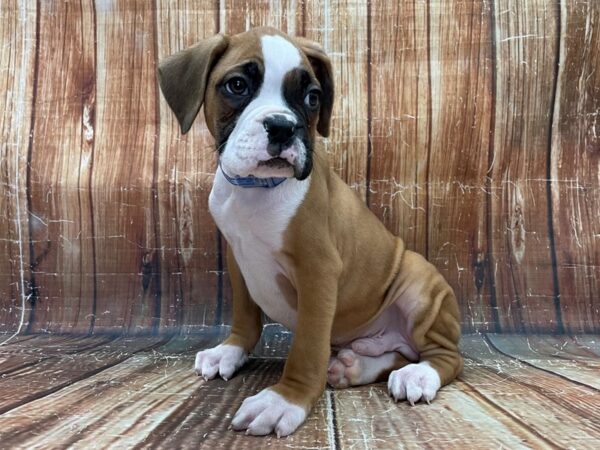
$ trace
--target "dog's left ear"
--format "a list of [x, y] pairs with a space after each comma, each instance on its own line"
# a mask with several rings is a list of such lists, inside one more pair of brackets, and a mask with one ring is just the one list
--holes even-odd
[[204, 100], [205, 89], [210, 73], [216, 62], [228, 48], [229, 37], [219, 34], [201, 41], [192, 47], [169, 56], [159, 63], [158, 70], [158, 79], [160, 87], [169, 106], [175, 114], [180, 125], [182, 134], [187, 134]]
[[329, 136], [330, 130], [330, 121], [333, 107], [334, 93], [333, 73], [330, 59], [320, 45], [303, 37], [295, 37], [296, 43], [306, 55], [321, 86], [322, 96], [317, 130], [321, 135], [325, 137]]

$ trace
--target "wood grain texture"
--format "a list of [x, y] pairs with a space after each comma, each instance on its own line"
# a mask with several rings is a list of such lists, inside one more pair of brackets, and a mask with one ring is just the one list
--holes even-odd
[[600, 340], [597, 335], [579, 335], [577, 336], [572, 336], [572, 340], [576, 343], [576, 345], [585, 349], [585, 354], [588, 355], [592, 353], [596, 356], [600, 356]]
[[24, 341], [11, 340], [10, 344], [0, 352], [0, 375], [3, 376], [7, 374], [39, 363], [44, 360], [54, 357], [72, 354], [87, 350], [109, 342], [114, 341], [114, 337], [104, 336], [85, 337], [71, 334], [67, 335], [28, 335], [32, 338]]
[[[5, 335], [19, 330], [22, 316], [25, 322], [28, 318], [30, 304], [27, 298], [29, 294], [30, 266], [28, 219], [26, 190], [27, 182], [27, 164], [34, 90], [36, 26], [36, 6], [30, 2], [4, 1], [0, 3], [0, 86], [0, 342], [6, 340]], [[22, 311], [25, 304], [26, 311]]]
[[564, 376], [565, 370], [583, 360], [598, 362], [600, 357], [589, 349], [598, 349], [599, 336], [578, 336], [571, 338], [543, 336], [528, 340], [537, 362], [545, 360], [546, 368], [533, 367], [521, 335], [468, 335], [463, 338], [463, 350], [466, 360], [465, 370], [458, 380], [441, 390], [431, 405], [394, 403], [387, 394], [384, 383], [342, 390], [327, 390], [303, 426], [293, 435], [284, 439], [251, 437], [228, 429], [232, 416], [243, 399], [276, 381], [281, 372], [290, 336], [275, 325], [265, 329], [265, 340], [259, 344], [250, 363], [228, 382], [217, 380], [206, 382], [192, 372], [194, 355], [198, 350], [216, 345], [227, 335], [227, 327], [206, 327], [202, 335], [177, 337], [160, 341], [138, 337], [126, 339], [64, 336], [38, 336], [0, 348], [0, 361], [20, 355], [33, 363], [26, 368], [4, 374], [0, 386], [0, 399], [26, 396], [19, 405], [0, 415], [0, 440], [5, 448], [238, 448], [336, 448], [340, 449], [439, 448], [568, 448], [595, 449], [600, 441], [599, 412], [600, 391]]
[[596, 2], [561, 2], [561, 32], [559, 73], [554, 112], [553, 139], [550, 170], [552, 219], [554, 229], [556, 260], [562, 315], [566, 330], [570, 332], [589, 332], [600, 327], [600, 300], [598, 294], [600, 287], [600, 56], [600, 4]]
[[39, 32], [41, 36], [53, 36], [53, 39], [40, 39], [37, 50], [36, 99], [32, 135], [29, 188], [32, 272], [33, 299], [35, 306], [30, 317], [29, 330], [43, 330], [89, 332], [93, 315], [94, 283], [93, 271], [95, 242], [92, 227], [91, 199], [89, 185], [93, 161], [95, 97], [95, 42], [94, 29], [95, 15], [93, 2], [87, 1], [78, 3], [56, 2], [41, 2], [39, 13]]
[[[211, 187], [217, 159], [213, 140], [208, 131], [202, 110], [187, 135], [182, 136], [177, 121], [162, 96], [160, 96], [160, 122], [156, 164], [156, 184], [158, 199], [158, 216], [161, 281], [160, 331], [174, 330], [183, 327], [188, 330], [198, 326], [222, 323], [219, 285], [222, 281], [219, 264], [219, 249], [215, 241], [217, 230], [208, 210], [208, 195]], [[218, 11], [214, 5], [190, 15], [196, 1], [165, 1], [158, 2], [156, 12], [157, 60], [189, 47], [202, 39], [214, 35], [218, 30]]]
[[104, 370], [125, 360], [133, 354], [143, 350], [152, 348], [162, 343], [164, 338], [152, 337], [123, 338], [115, 340], [109, 344], [100, 342], [95, 337], [91, 344], [87, 338], [81, 337], [81, 346], [74, 351], [59, 352], [46, 358], [42, 358], [37, 364], [24, 364], [12, 371], [4, 377], [2, 385], [3, 394], [0, 400], [0, 415], [36, 399], [44, 397], [76, 382]]
[[492, 17], [491, 3], [474, 1], [436, 1], [429, 4], [430, 83], [431, 97], [431, 144], [428, 167], [428, 234], [427, 257], [441, 272], [453, 287], [461, 305], [464, 330], [489, 329], [495, 325], [488, 285], [486, 211], [486, 182], [490, 133], [491, 129], [492, 85], [491, 43], [489, 33]]
[[600, 217], [599, 101], [600, 4], [582, 1], [448, 0], [382, 2], [354, 1], [181, 0], [137, 1], [133, 0], [40, 2], [8, 0], [0, 4], [0, 35], [5, 43], [0, 49], [0, 133], [0, 337], [17, 330], [24, 300], [29, 331], [149, 333], [201, 330], [204, 326], [231, 322], [230, 287], [224, 262], [225, 244], [208, 213], [207, 199], [216, 165], [213, 143], [201, 116], [188, 135], [181, 137], [174, 118], [158, 91], [154, 70], [159, 59], [216, 32], [234, 33], [266, 24], [322, 43], [333, 60], [337, 90], [331, 138], [321, 140], [330, 153], [332, 166], [395, 234], [402, 236], [409, 247], [425, 254], [446, 276], [460, 299], [464, 331], [573, 332], [599, 331]]
[[506, 355], [532, 366], [561, 376], [569, 380], [589, 386], [600, 391], [600, 362], [597, 354], [590, 350], [588, 346], [582, 345], [569, 337], [543, 336], [535, 335], [531, 336], [515, 335], [493, 334], [487, 336], [488, 342], [496, 349]]
[[97, 107], [92, 185], [94, 227], [96, 243], [95, 262], [96, 293], [93, 326], [95, 331], [127, 330], [132, 333], [144, 330], [157, 330], [161, 309], [160, 280], [157, 210], [154, 169], [158, 143], [156, 134], [158, 89], [155, 75], [156, 59], [155, 51], [156, 41], [154, 11], [152, 2], [121, 1], [96, 3], [97, 66], [96, 83]]
[[428, 26], [429, 12], [426, 2], [393, 2], [392, 5], [373, 1], [371, 11], [371, 87], [371, 156], [369, 178], [369, 205], [387, 227], [404, 240], [407, 247], [422, 254], [427, 253], [427, 176], [430, 144], [431, 98], [428, 56], [429, 52]]
[[[234, 432], [228, 428], [232, 417], [243, 399], [276, 382], [283, 368], [283, 360], [253, 359], [244, 370], [228, 382], [217, 380], [206, 382], [192, 372], [194, 353], [201, 349], [213, 346], [223, 338], [222, 332], [207, 332], [201, 337], [174, 340], [150, 352], [142, 352], [93, 376], [0, 416], [0, 438], [4, 446], [45, 446], [49, 441], [55, 447], [87, 448], [91, 446], [132, 448], [136, 446], [147, 448], [254, 448], [258, 445], [266, 445], [270, 448], [282, 448], [314, 446], [330, 448], [328, 426], [332, 418], [327, 418], [326, 399], [319, 402], [305, 424], [298, 432], [284, 440], [279, 440], [275, 437], [258, 438]], [[64, 423], [70, 423], [71, 430], [65, 434]], [[30, 426], [23, 426], [25, 417]]]
[[361, 198], [366, 200], [367, 178], [367, 158], [369, 127], [369, 112], [368, 107], [369, 95], [369, 66], [368, 7], [366, 2], [338, 0], [325, 2], [306, 2], [305, 37], [320, 43], [331, 59], [334, 73], [334, 82], [336, 93], [332, 115], [331, 133], [328, 139], [322, 142], [329, 156], [330, 164], [341, 177]]
[[10, 346], [16, 343], [32, 339], [36, 336], [35, 335], [17, 334], [15, 336], [14, 332], [11, 336], [5, 338], [2, 345], [3, 347]]
[[[232, 448], [253, 449], [258, 446], [272, 448], [300, 448], [313, 447], [331, 448], [330, 435], [328, 431], [327, 403], [324, 398], [319, 401], [301, 428], [294, 434], [284, 439], [278, 439], [274, 436], [260, 437], [247, 436], [243, 433], [237, 433], [229, 429], [229, 423], [244, 398], [257, 393], [264, 388], [277, 382], [283, 369], [283, 361], [273, 360], [251, 360], [247, 367], [230, 381], [215, 380], [206, 384], [196, 379], [196, 392], [187, 396], [186, 400], [178, 403], [170, 416], [149, 432], [144, 442], [153, 447], [162, 448], [217, 448], [228, 449]], [[189, 381], [189, 362], [185, 367], [184, 378]]]
[[302, 1], [294, 0], [273, 1], [261, 0], [250, 2], [243, 0], [220, 0], [218, 13], [219, 21], [219, 30], [224, 33], [229, 34], [235, 34], [243, 32], [252, 28], [266, 26], [274, 27], [292, 35], [301, 34], [303, 23], [303, 19], [302, 12], [300, 8]]
[[562, 323], [557, 311], [551, 249], [553, 244], [549, 227], [549, 213], [546, 200], [547, 188], [546, 173], [551, 143], [552, 114], [558, 57], [559, 13], [556, 1], [542, 0], [524, 3], [505, 0], [495, 2], [494, 44], [495, 48], [494, 119], [495, 123], [490, 161], [488, 171], [491, 181], [489, 196], [490, 264], [495, 284], [495, 297], [499, 312], [499, 328], [504, 331], [562, 331]]
[[410, 449], [436, 448], [453, 449], [476, 448], [552, 448], [546, 441], [537, 436], [525, 427], [515, 423], [508, 414], [483, 401], [462, 382], [443, 389], [431, 405], [419, 404], [413, 407], [404, 403], [394, 403], [383, 385], [370, 386], [335, 392], [335, 403], [340, 449], [368, 450], [397, 448]]
[[597, 425], [600, 418], [600, 411], [597, 407], [600, 396], [600, 391], [574, 383], [554, 374], [535, 368], [499, 353], [479, 336], [463, 338], [461, 345], [463, 352], [467, 355], [464, 372], [460, 379], [480, 395], [482, 400], [493, 404], [506, 414], [511, 416], [516, 423], [527, 428], [539, 437], [555, 447], [586, 448], [596, 448], [600, 438], [600, 429]]

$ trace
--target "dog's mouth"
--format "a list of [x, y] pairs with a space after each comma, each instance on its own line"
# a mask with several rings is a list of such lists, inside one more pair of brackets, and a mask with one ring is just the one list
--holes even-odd
[[293, 168], [292, 164], [289, 163], [286, 159], [278, 157], [275, 157], [264, 161], [260, 161], [258, 164], [259, 168], [260, 166], [276, 169], [280, 169]]

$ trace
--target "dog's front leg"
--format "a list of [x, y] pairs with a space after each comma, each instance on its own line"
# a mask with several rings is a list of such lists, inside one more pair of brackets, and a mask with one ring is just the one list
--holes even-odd
[[207, 379], [213, 379], [218, 373], [223, 379], [227, 380], [240, 368], [247, 362], [249, 352], [253, 349], [261, 334], [262, 328], [260, 308], [251, 298], [230, 246], [227, 252], [227, 263], [233, 291], [233, 317], [231, 333], [224, 342], [216, 347], [198, 352], [196, 356], [195, 367], [196, 373]]
[[327, 369], [330, 353], [330, 339], [337, 298], [337, 288], [339, 271], [335, 268], [342, 265], [334, 261], [331, 265], [323, 264], [328, 270], [299, 267], [297, 279], [298, 285], [298, 303], [296, 331], [282, 377], [278, 383], [245, 400], [232, 421], [233, 428], [237, 430], [246, 429], [248, 434], [257, 435], [265, 435], [273, 432], [280, 436], [285, 436], [295, 431], [303, 422], [314, 404], [322, 394], [326, 383]]

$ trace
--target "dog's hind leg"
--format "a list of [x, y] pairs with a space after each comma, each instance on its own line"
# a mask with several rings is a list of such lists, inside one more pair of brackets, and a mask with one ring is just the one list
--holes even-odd
[[410, 364], [399, 352], [387, 352], [377, 356], [366, 356], [357, 354], [351, 349], [342, 349], [333, 357], [330, 360], [327, 377], [327, 381], [329, 385], [335, 388], [343, 388], [367, 384], [379, 381], [384, 381], [392, 371]]
[[418, 361], [391, 373], [388, 382], [388, 388], [391, 395], [396, 401], [407, 399], [411, 405], [419, 401], [430, 402], [435, 397], [438, 390], [456, 378], [463, 368], [463, 359], [459, 351], [460, 327], [460, 315], [457, 301], [453, 290], [434, 266], [429, 263], [421, 255], [406, 251], [397, 281], [397, 289], [401, 294], [394, 304], [407, 320], [408, 328], [411, 338], [411, 345], [418, 351]]

